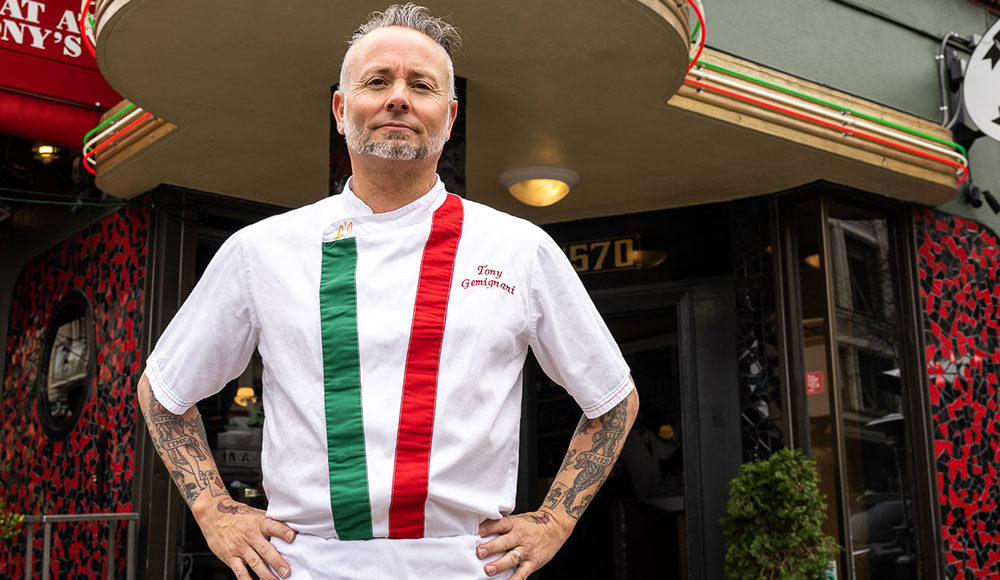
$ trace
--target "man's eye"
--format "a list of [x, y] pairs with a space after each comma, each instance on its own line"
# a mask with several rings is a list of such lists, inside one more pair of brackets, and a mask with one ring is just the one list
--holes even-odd
[[432, 90], [432, 88], [429, 84], [422, 82], [418, 82], [413, 85], [413, 88], [420, 90]]
[[387, 84], [385, 80], [380, 78], [375, 78], [368, 81], [367, 81], [366, 85], [369, 86], [384, 86]]

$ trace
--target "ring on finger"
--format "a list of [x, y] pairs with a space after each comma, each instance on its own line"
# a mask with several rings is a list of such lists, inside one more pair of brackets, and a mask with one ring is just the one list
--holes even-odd
[[510, 550], [511, 553], [516, 557], [517, 561], [515, 565], [519, 565], [523, 559], [523, 557], [521, 553], [515, 548]]

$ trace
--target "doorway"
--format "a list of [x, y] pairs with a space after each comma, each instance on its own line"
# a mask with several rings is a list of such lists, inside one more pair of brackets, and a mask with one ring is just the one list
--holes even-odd
[[[640, 411], [616, 465], [560, 553], [535, 575], [544, 580], [556, 580], [584, 577], [637, 580], [650, 579], [666, 580], [720, 577], [724, 545], [718, 521], [724, 507], [728, 481], [739, 466], [740, 452], [738, 397], [736, 376], [734, 303], [731, 279], [682, 286], [665, 284], [601, 291], [593, 296], [631, 370], [641, 401]], [[557, 473], [581, 410], [564, 390], [545, 376], [532, 359], [526, 366], [523, 448], [518, 510], [535, 509]]]

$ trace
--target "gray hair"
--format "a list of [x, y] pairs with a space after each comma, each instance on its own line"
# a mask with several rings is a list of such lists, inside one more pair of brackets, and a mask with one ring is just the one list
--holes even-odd
[[369, 16], [369, 20], [359, 27], [348, 42], [348, 49], [342, 62], [340, 73], [340, 86], [342, 90], [347, 88], [346, 65], [351, 51], [359, 40], [372, 31], [381, 28], [395, 26], [409, 28], [424, 34], [436, 42], [447, 53], [450, 82], [450, 97], [453, 101], [456, 97], [455, 91], [454, 70], [452, 59], [452, 50], [461, 46], [462, 40], [458, 30], [452, 25], [439, 17], [433, 16], [427, 8], [410, 2], [405, 4], [393, 4], [382, 12], [375, 11]]

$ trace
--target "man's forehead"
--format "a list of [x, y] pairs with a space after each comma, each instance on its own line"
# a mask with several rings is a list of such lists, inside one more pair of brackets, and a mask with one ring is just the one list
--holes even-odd
[[[356, 71], [369, 71], [373, 69], [393, 69], [400, 64], [404, 64], [427, 75], [447, 74], [449, 57], [442, 47], [428, 36], [414, 29], [393, 26], [376, 29], [361, 38], [351, 50], [350, 58]], [[438, 67], [442, 70], [434, 72]]]

